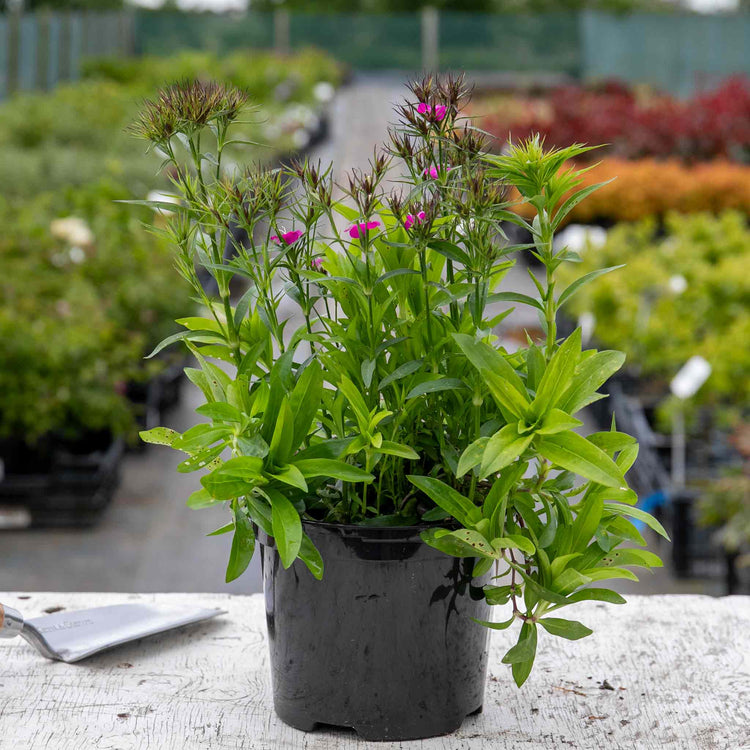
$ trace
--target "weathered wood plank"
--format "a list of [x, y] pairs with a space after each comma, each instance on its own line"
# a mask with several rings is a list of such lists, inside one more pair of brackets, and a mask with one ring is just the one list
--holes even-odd
[[478, 748], [685, 748], [696, 750], [750, 747], [750, 597], [713, 598], [693, 596], [632, 597], [624, 608], [592, 602], [575, 606], [575, 617], [596, 630], [592, 637], [574, 643], [543, 635], [537, 666], [524, 688], [517, 691], [500, 659], [513, 636], [506, 632], [493, 633], [490, 673], [483, 715], [468, 718], [460, 732], [448, 737], [413, 743], [366, 743], [345, 732], [301, 733], [282, 724], [273, 714], [262, 596], [58, 594], [0, 595], [0, 600], [31, 617], [54, 605], [74, 609], [132, 600], [183, 602], [225, 607], [230, 614], [216, 621], [133, 644], [76, 665], [47, 662], [21, 641], [0, 641], [0, 748], [67, 750], [177, 750], [225, 748], [339, 750], [400, 747], [424, 750], [460, 750]]

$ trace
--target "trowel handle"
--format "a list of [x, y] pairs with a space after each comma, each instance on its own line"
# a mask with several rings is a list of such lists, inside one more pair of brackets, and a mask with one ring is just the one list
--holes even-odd
[[12, 638], [20, 635], [24, 624], [24, 619], [20, 612], [9, 607], [6, 607], [0, 603], [0, 638]]

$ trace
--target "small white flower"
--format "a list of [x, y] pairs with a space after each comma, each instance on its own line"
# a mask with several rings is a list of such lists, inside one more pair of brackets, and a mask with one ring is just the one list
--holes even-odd
[[70, 247], [69, 253], [68, 253], [71, 261], [76, 264], [80, 264], [84, 262], [86, 258], [86, 254], [82, 248], [78, 246]]
[[328, 82], [322, 81], [313, 86], [313, 95], [316, 100], [322, 103], [328, 103], [333, 99], [335, 92], [333, 85]]
[[682, 275], [678, 274], [671, 277], [668, 282], [669, 289], [674, 295], [679, 295], [686, 291], [688, 284], [687, 279]]
[[299, 149], [307, 146], [310, 140], [310, 137], [306, 130], [299, 128], [293, 132], [292, 137], [292, 141], [294, 146]]
[[92, 245], [95, 239], [92, 231], [84, 220], [74, 216], [67, 217], [53, 220], [50, 224], [50, 231], [53, 236], [66, 242], [71, 245], [86, 247]]

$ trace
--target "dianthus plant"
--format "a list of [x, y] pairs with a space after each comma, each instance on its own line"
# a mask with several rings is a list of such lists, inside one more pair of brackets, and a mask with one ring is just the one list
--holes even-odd
[[[178, 271], [191, 283], [204, 314], [178, 320], [185, 329], [160, 345], [184, 341], [198, 363], [185, 372], [206, 398], [197, 411], [205, 420], [181, 434], [161, 427], [143, 434], [145, 441], [167, 444], [188, 454], [179, 471], [203, 470], [202, 487], [187, 502], [193, 508], [228, 504], [232, 520], [218, 531], [235, 534], [226, 579], [241, 575], [253, 554], [255, 526], [273, 537], [285, 568], [298, 558], [319, 578], [324, 565], [301, 521], [379, 525], [424, 525], [422, 540], [452, 556], [474, 558], [474, 577], [497, 575], [483, 590], [490, 605], [509, 605], [510, 620], [487, 626], [498, 629], [520, 622], [519, 642], [504, 656], [519, 686], [527, 678], [535, 657], [538, 628], [572, 640], [591, 633], [583, 624], [549, 615], [586, 598], [621, 603], [618, 593], [589, 585], [611, 578], [635, 578], [629, 567], [660, 565], [632, 521], [636, 518], [664, 535], [660, 524], [635, 506], [637, 498], [623, 477], [638, 456], [634, 439], [615, 428], [583, 436], [577, 413], [601, 396], [596, 390], [624, 363], [622, 353], [582, 349], [580, 330], [562, 339], [555, 324], [558, 310], [601, 271], [587, 274], [563, 289], [555, 286], [558, 267], [581, 260], [572, 250], [554, 248], [553, 235], [570, 210], [595, 188], [577, 189], [581, 175], [565, 163], [589, 150], [581, 145], [547, 151], [537, 138], [509, 146], [501, 157], [486, 154], [483, 135], [460, 115], [467, 96], [460, 78], [413, 83], [385, 149], [374, 154], [368, 170], [351, 172], [344, 186], [334, 186], [331, 170], [303, 161], [281, 170], [224, 171], [222, 159], [246, 97], [220, 85], [178, 84], [146, 104], [136, 128], [163, 156], [182, 199], [179, 205], [156, 206], [173, 212], [166, 229], [175, 244]], [[497, 326], [513, 309], [498, 313], [497, 303], [528, 306], [538, 313], [541, 328], [527, 332], [527, 345], [507, 352]], [[504, 276], [527, 252], [540, 261], [542, 273], [529, 271], [537, 295], [501, 289]], [[531, 223], [518, 216], [508, 196], [512, 186], [536, 211]], [[525, 229], [529, 244], [510, 245], [503, 230], [510, 223]], [[242, 277], [245, 292], [229, 291], [234, 277]]]

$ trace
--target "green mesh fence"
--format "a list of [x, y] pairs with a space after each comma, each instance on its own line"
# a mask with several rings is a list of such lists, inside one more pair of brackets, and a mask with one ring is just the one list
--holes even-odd
[[385, 68], [415, 70], [421, 68], [421, 16], [412, 13], [387, 15], [363, 14], [292, 14], [290, 21], [290, 40], [292, 48], [315, 46], [325, 50], [340, 60], [356, 68], [381, 69]]
[[550, 13], [534, 15], [484, 15], [445, 12], [440, 14], [439, 29], [439, 56], [441, 68], [454, 69], [564, 73], [576, 75], [580, 72], [581, 50], [578, 13]]
[[220, 54], [246, 48], [271, 48], [274, 44], [274, 20], [272, 14], [251, 12], [238, 15], [218, 15], [210, 13], [197, 14], [173, 12], [142, 12], [137, 12], [135, 29], [136, 51], [140, 54], [169, 55], [184, 49], [200, 49]]

